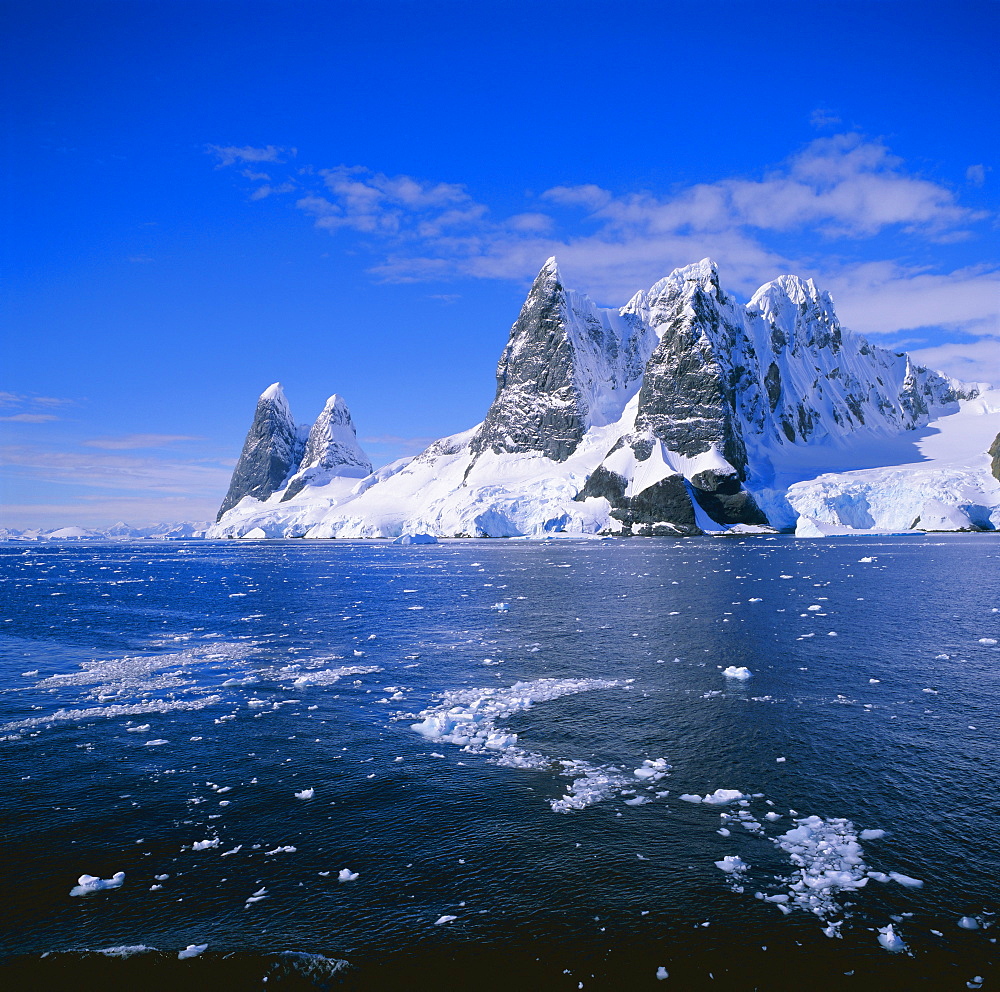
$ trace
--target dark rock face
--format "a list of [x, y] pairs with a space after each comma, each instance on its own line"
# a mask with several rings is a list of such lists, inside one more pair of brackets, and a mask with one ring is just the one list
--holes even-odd
[[247, 495], [263, 501], [280, 488], [298, 465], [304, 450], [304, 439], [294, 423], [286, 400], [279, 384], [275, 384], [263, 393], [258, 401], [253, 422], [247, 435], [240, 458], [234, 470], [229, 489], [217, 515], [217, 520]]
[[993, 443], [988, 450], [988, 454], [990, 454], [992, 459], [991, 464], [991, 474], [1000, 482], [1000, 435], [999, 433]]
[[575, 450], [585, 432], [585, 413], [579, 391], [574, 381], [574, 351], [565, 328], [566, 296], [553, 261], [542, 269], [533, 284], [497, 367], [497, 393], [483, 424], [471, 444], [471, 452], [477, 456], [488, 449], [497, 453], [538, 451], [555, 461], [564, 461]]
[[632, 497], [625, 497], [628, 480], [600, 465], [590, 476], [575, 500], [580, 501], [595, 497], [607, 499], [612, 508], [610, 515], [623, 524], [622, 532], [627, 535], [646, 536], [694, 536], [702, 533], [697, 526], [690, 496], [681, 474], [671, 475]]
[[735, 474], [721, 474], [711, 471], [702, 471], [691, 478], [692, 493], [699, 505], [712, 519], [721, 524], [735, 524], [740, 523], [766, 526], [769, 522], [766, 516], [759, 508], [751, 494], [741, 488], [740, 481]]
[[714, 280], [707, 289], [700, 285], [675, 290], [659, 303], [662, 314], [662, 337], [647, 364], [639, 397], [636, 431], [651, 431], [668, 449], [689, 457], [705, 454], [715, 446], [743, 479], [748, 458], [736, 419], [736, 391], [743, 370], [725, 368], [718, 353], [731, 354], [735, 349], [737, 328], [727, 323], [719, 305], [721, 292]]

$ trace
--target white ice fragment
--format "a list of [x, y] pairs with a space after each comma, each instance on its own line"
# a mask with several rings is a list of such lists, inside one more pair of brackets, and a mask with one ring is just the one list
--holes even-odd
[[994, 645], [998, 644], [997, 639], [988, 637], [979, 638], [978, 643], [985, 645]]
[[745, 667], [729, 666], [723, 670], [722, 674], [726, 677], [741, 680], [746, 680], [752, 677], [752, 673]]
[[189, 945], [184, 949], [178, 952], [178, 959], [182, 960], [195, 957], [206, 951], [209, 945], [207, 943], [200, 945]]
[[457, 917], [453, 915], [443, 915], [435, 921], [435, 925], [440, 925], [444, 924], [449, 923], [457, 919]]
[[659, 966], [656, 972], [656, 978], [661, 981], [668, 978], [668, 973], [665, 967]]
[[713, 862], [719, 869], [727, 873], [739, 873], [744, 872], [750, 868], [750, 865], [742, 860], [739, 856], [733, 855], [726, 855], [722, 860]]
[[924, 883], [921, 879], [917, 879], [894, 871], [889, 873], [889, 878], [903, 886], [913, 888], [918, 888], [923, 887]]
[[287, 845], [289, 846], [279, 846], [264, 853], [268, 856], [283, 853], [295, 853], [297, 849], [293, 846]]
[[702, 803], [702, 798], [700, 795], [692, 794], [681, 794], [678, 798], [684, 801], [694, 803]]
[[345, 867], [338, 874], [338, 882], [347, 882], [356, 880], [359, 876], [359, 872], [353, 872]]
[[701, 800], [702, 802], [711, 805], [723, 805], [745, 799], [747, 796], [738, 790], [724, 789], [719, 788], [714, 793], [704, 796]]
[[784, 763], [787, 761], [786, 757], [781, 756], [775, 759], [777, 763]]
[[192, 851], [199, 851], [216, 848], [220, 845], [220, 839], [216, 837], [216, 838], [203, 840], [194, 842], [192, 846]]
[[894, 953], [906, 950], [906, 946], [902, 939], [895, 933], [892, 924], [890, 924], [883, 928], [878, 928], [878, 942], [887, 950]]
[[731, 836], [731, 832], [728, 828], [722, 827], [715, 832], [724, 837], [728, 837]]
[[295, 798], [302, 800], [308, 800], [314, 798], [315, 790], [312, 788], [308, 788], [295, 793], [294, 792]]
[[156, 739], [145, 742], [145, 746], [159, 746], [164, 745], [168, 743], [168, 741], [164, 739]]
[[109, 879], [105, 879], [85, 874], [78, 877], [78, 884], [71, 889], [70, 896], [74, 897], [87, 895], [95, 892], [119, 888], [123, 885], [125, 878], [125, 872], [119, 871]]
[[865, 829], [860, 832], [859, 836], [861, 840], [875, 840], [884, 838], [886, 834], [886, 831], [882, 829]]
[[979, 929], [979, 922], [974, 917], [964, 916], [958, 920], [958, 926], [963, 929], [971, 930], [975, 930]]

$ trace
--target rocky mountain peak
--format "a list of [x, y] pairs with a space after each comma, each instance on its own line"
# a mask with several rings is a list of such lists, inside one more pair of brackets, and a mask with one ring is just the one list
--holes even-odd
[[280, 383], [274, 383], [265, 390], [258, 399], [253, 420], [231, 480], [229, 489], [219, 511], [217, 519], [248, 495], [260, 500], [266, 499], [281, 487], [298, 465], [303, 451], [304, 438], [294, 422], [288, 403]]

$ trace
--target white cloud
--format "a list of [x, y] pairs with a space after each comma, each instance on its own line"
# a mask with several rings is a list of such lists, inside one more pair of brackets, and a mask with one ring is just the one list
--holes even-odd
[[206, 147], [209, 152], [217, 157], [219, 167], [224, 167], [239, 163], [280, 163], [286, 161], [283, 156], [294, 157], [297, 149], [269, 145], [265, 147], [241, 146], [222, 146], [211, 144]]
[[983, 164], [975, 164], [969, 166], [966, 171], [966, 178], [968, 183], [973, 186], [980, 187], [984, 185], [986, 177], [986, 169]]
[[108, 450], [130, 450], [162, 447], [177, 442], [203, 440], [203, 438], [197, 436], [158, 434], [146, 433], [148, 434], [133, 434], [117, 437], [101, 438], [83, 441], [84, 446]]
[[929, 367], [941, 370], [964, 381], [981, 381], [993, 384], [1000, 384], [1000, 336], [984, 336], [978, 340], [970, 342], [954, 342], [911, 351], [912, 356], [920, 363]]
[[7, 416], [0, 416], [0, 421], [8, 422], [27, 423], [35, 424], [49, 422], [61, 419], [56, 416], [51, 414], [23, 413]]

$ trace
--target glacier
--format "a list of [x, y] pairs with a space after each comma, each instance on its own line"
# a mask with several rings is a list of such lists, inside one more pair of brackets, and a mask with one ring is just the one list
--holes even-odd
[[205, 535], [214, 538], [397, 538], [408, 535], [443, 537], [657, 536], [790, 532], [805, 538], [857, 533], [1000, 529], [1000, 391], [984, 383], [965, 383], [916, 364], [908, 355], [877, 347], [839, 323], [832, 298], [812, 281], [785, 274], [761, 287], [745, 305], [721, 286], [717, 264], [709, 259], [676, 270], [617, 309], [599, 307], [585, 295], [566, 288], [553, 257], [536, 276], [497, 365], [497, 392], [481, 424], [431, 444], [423, 453], [374, 470], [360, 445], [346, 402], [335, 394], [312, 426], [296, 425], [281, 386], [273, 383], [262, 395], [217, 521]]

